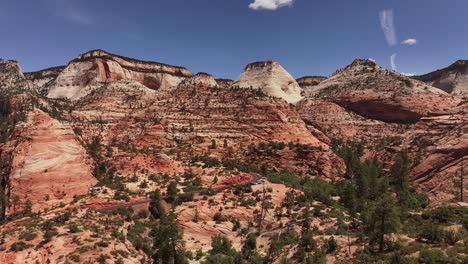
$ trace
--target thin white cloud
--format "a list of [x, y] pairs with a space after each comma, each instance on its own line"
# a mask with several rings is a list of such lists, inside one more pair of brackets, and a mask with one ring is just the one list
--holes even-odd
[[397, 71], [396, 62], [396, 58], [397, 54], [395, 53], [391, 55], [390, 60], [391, 67], [393, 71]]
[[418, 40], [413, 38], [408, 38], [410, 39], [407, 39], [401, 42], [403, 43], [400, 44], [406, 45], [413, 46], [411, 45], [416, 45], [418, 42]]
[[380, 12], [379, 16], [380, 20], [381, 27], [385, 35], [388, 45], [393, 46], [397, 44], [397, 39], [396, 32], [394, 24], [394, 21], [393, 10], [389, 9]]
[[414, 76], [417, 74], [413, 73], [407, 73], [403, 72], [400, 74], [407, 76]]
[[265, 9], [266, 10], [275, 10], [282, 7], [286, 6], [290, 6], [293, 4], [294, 0], [254, 0], [254, 2], [250, 4], [249, 3], [249, 8], [255, 10]]
[[77, 24], [86, 25], [90, 25], [94, 22], [92, 17], [88, 13], [84, 11], [80, 4], [81, 0], [46, 0], [46, 1], [52, 14], [58, 17], [60, 17]]

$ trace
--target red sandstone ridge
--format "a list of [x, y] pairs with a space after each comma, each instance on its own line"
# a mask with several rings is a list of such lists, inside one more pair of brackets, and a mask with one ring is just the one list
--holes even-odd
[[69, 203], [75, 195], [85, 194], [97, 181], [92, 175], [92, 163], [85, 150], [78, 141], [71, 127], [61, 123], [40, 110], [34, 110], [28, 113], [26, 122], [17, 126], [9, 144], [11, 151], [10, 175], [8, 180], [9, 206], [6, 213], [8, 215], [18, 212], [25, 204], [27, 200], [31, 200], [33, 212], [57, 206], [61, 203]]
[[415, 123], [423, 117], [444, 114], [460, 103], [460, 99], [449, 95], [443, 91], [394, 72], [383, 69], [370, 60], [360, 60], [358, 59], [344, 69], [338, 71], [332, 76], [318, 85], [312, 91], [307, 91], [309, 96], [323, 98], [334, 102], [362, 116], [369, 118], [387, 122], [406, 123]]
[[76, 59], [70, 62], [66, 68], [62, 71], [50, 86], [48, 97], [53, 98], [62, 98], [77, 99], [81, 98], [99, 86], [100, 84], [118, 81], [123, 79], [136, 81], [154, 90], [168, 89], [177, 87], [183, 80], [192, 76], [192, 75], [186, 68], [168, 65], [155, 62], [142, 61], [123, 57], [118, 55], [111, 54], [101, 50], [94, 50], [81, 55]]

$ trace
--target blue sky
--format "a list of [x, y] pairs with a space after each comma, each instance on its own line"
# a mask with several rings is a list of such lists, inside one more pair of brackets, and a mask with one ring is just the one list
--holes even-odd
[[[468, 15], [468, 0], [249, 0], [90, 0], [1, 0], [0, 5], [0, 58], [19, 60], [24, 71], [31, 71], [53, 66], [66, 64], [79, 54], [88, 50], [99, 48], [125, 56], [183, 66], [195, 73], [200, 71], [212, 73], [217, 77], [236, 78], [248, 62], [263, 60], [278, 60], [295, 78], [307, 75], [330, 75], [338, 68], [344, 67], [355, 58], [372, 58], [385, 68], [392, 68], [390, 59], [393, 54], [395, 69], [405, 73], [424, 73], [447, 66], [458, 59], [468, 59]], [[407, 44], [400, 44], [407, 39]]]

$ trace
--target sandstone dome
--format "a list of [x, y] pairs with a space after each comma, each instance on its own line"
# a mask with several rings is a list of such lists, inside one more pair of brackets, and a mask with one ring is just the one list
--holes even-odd
[[263, 62], [257, 62], [247, 65], [236, 81], [233, 85], [243, 88], [247, 88], [251, 87], [257, 89], [261, 89], [265, 94], [283, 99], [290, 103], [296, 103], [304, 98], [301, 96], [302, 90], [296, 81], [278, 62], [270, 61]]

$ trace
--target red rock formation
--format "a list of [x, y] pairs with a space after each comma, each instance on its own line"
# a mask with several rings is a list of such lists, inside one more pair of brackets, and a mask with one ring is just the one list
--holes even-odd
[[438, 89], [424, 84], [397, 73], [388, 71], [377, 66], [374, 62], [367, 60], [356, 60], [343, 70], [340, 70], [331, 77], [319, 84], [311, 91], [306, 91], [311, 96], [323, 98], [328, 98], [332, 101], [362, 116], [369, 118], [387, 122], [404, 123], [415, 123], [425, 116], [430, 116], [443, 114], [460, 103], [460, 99], [449, 95]]
[[9, 206], [7, 210], [7, 215], [20, 211], [25, 205], [27, 200], [31, 200], [33, 212], [57, 206], [61, 203], [69, 203], [75, 195], [85, 194], [96, 183], [96, 179], [92, 176], [92, 162], [76, 137], [70, 126], [61, 123], [40, 110], [34, 110], [28, 113], [27, 121], [16, 128], [9, 145], [11, 152], [10, 174], [8, 180]]

